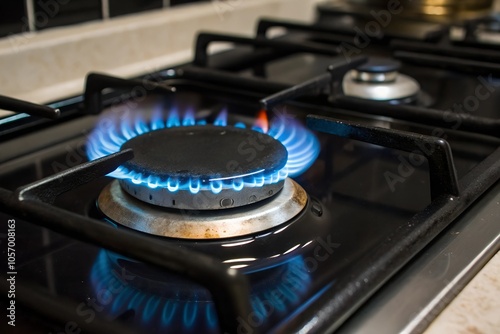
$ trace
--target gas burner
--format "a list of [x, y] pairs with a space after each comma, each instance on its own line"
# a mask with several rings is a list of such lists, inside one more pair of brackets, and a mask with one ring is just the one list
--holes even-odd
[[151, 205], [128, 195], [119, 184], [118, 181], [114, 181], [103, 189], [98, 199], [98, 205], [103, 214], [113, 221], [133, 229], [160, 236], [188, 239], [216, 239], [240, 236], [256, 233], [284, 224], [300, 214], [307, 204], [307, 195], [304, 189], [288, 177], [284, 182], [283, 189], [275, 196], [266, 200], [243, 207], [226, 210], [216, 210], [197, 212], [182, 210], [173, 210]]
[[145, 203], [172, 209], [209, 211], [247, 206], [274, 196], [283, 188], [285, 177], [300, 175], [314, 162], [319, 152], [319, 143], [315, 135], [296, 120], [280, 113], [268, 123], [266, 112], [260, 111], [253, 125], [237, 122], [229, 125], [227, 108], [222, 108], [211, 125], [207, 118], [196, 118], [193, 108], [187, 108], [180, 113], [175, 106], [164, 107], [164, 101], [152, 100], [132, 110], [125, 107], [103, 112], [88, 142], [87, 151], [90, 161], [126, 149], [133, 148], [135, 157], [108, 175], [117, 178], [124, 191]]
[[[164, 207], [193, 210], [210, 210], [244, 206], [267, 198], [279, 192], [283, 186], [284, 180], [279, 178], [279, 172], [285, 167], [287, 160], [287, 150], [280, 142], [268, 135], [248, 129], [206, 125], [198, 126], [168, 128], [146, 133], [133, 138], [123, 144], [121, 150], [132, 148], [135, 153], [132, 160], [122, 166], [129, 170], [133, 170], [140, 175], [150, 175], [150, 183], [167, 180], [167, 187], [146, 187], [131, 180], [120, 180], [121, 187], [131, 195], [145, 202]], [[258, 186], [243, 186], [257, 179], [262, 180]], [[276, 182], [265, 182], [265, 178], [273, 178]], [[189, 191], [177, 191], [183, 188], [189, 188]]]
[[393, 59], [388, 58], [370, 57], [366, 63], [353, 70], [348, 71], [343, 79], [342, 87], [345, 95], [363, 99], [389, 102], [395, 104], [406, 103], [404, 104], [414, 103], [418, 98], [420, 91], [420, 85], [416, 80], [408, 76], [398, 72], [401, 66], [400, 62]]

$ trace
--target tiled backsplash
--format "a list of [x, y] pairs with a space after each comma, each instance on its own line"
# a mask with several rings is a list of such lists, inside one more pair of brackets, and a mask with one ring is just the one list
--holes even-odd
[[2, 1], [0, 4], [0, 36], [6, 36], [13, 33], [18, 33], [23, 31], [23, 26], [28, 30], [28, 24], [27, 19], [25, 13], [25, 6], [22, 1]]
[[63, 26], [80, 23], [88, 21], [102, 19], [102, 9], [101, 0], [31, 0], [27, 0], [28, 2], [32, 1], [33, 3], [28, 5], [28, 17], [30, 21], [30, 26], [32, 30], [40, 30], [59, 26]]
[[109, 6], [109, 16], [112, 17], [139, 12], [156, 9], [163, 8], [165, 2], [162, 0], [108, 0]]
[[122, 15], [131, 14], [145, 11], [170, 7], [195, 2], [208, 1], [206, 0], [19, 0], [15, 1], [0, 1], [0, 37], [3, 37], [19, 33], [25, 33], [29, 31], [36, 31], [59, 26], [65, 26], [89, 21], [105, 19]]

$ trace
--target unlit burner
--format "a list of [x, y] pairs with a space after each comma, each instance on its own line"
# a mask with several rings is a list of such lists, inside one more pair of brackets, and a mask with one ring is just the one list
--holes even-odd
[[[129, 194], [142, 201], [163, 207], [192, 210], [210, 210], [244, 206], [271, 197], [280, 191], [283, 187], [285, 173], [283, 171], [287, 162], [287, 150], [279, 141], [268, 135], [250, 129], [206, 125], [198, 126], [167, 128], [146, 133], [133, 138], [122, 145], [121, 149], [133, 148], [135, 157], [122, 166], [127, 169], [134, 171], [138, 178], [119, 181], [122, 188]], [[144, 179], [148, 180], [145, 186]]]
[[345, 95], [365, 99], [379, 101], [386, 101], [402, 103], [413, 103], [418, 97], [420, 90], [420, 85], [416, 80], [406, 75], [398, 73], [401, 66], [400, 62], [390, 58], [370, 57], [368, 62], [353, 70], [347, 72], [343, 79], [342, 86]]

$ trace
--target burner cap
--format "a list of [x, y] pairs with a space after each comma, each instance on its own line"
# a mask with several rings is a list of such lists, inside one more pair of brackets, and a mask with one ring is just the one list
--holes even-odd
[[[285, 147], [271, 136], [248, 129], [207, 125], [199, 126], [168, 128], [149, 132], [131, 139], [122, 145], [121, 149], [133, 148], [135, 157], [122, 166], [136, 173], [137, 179], [120, 181], [123, 189], [133, 196], [148, 203], [171, 208], [204, 210], [209, 209], [219, 209], [246, 205], [269, 197], [277, 193], [283, 186], [283, 180], [278, 180], [280, 171], [285, 167], [287, 160], [287, 152]], [[274, 182], [265, 182], [265, 178], [272, 178]]]
[[411, 102], [417, 99], [420, 89], [419, 83], [414, 79], [398, 72], [401, 65], [399, 61], [390, 58], [370, 57], [368, 62], [355, 69], [347, 72], [343, 79], [342, 86], [345, 95], [369, 100], [384, 101], [392, 101], [403, 100]]

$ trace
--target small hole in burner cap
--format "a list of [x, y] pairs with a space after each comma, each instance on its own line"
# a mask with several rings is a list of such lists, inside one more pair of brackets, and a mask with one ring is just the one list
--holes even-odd
[[229, 198], [225, 198], [220, 201], [221, 208], [222, 207], [229, 207], [233, 205], [234, 204], [234, 200]]
[[149, 200], [152, 200], [152, 195], [150, 194], [149, 196]]
[[176, 205], [176, 201], [174, 200], [172, 200], [172, 206], [175, 206]]

